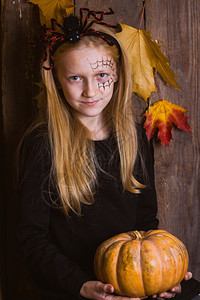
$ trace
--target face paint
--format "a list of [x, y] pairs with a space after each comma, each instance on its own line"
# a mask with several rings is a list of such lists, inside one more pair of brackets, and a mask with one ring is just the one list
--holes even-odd
[[116, 71], [116, 64], [113, 58], [105, 51], [104, 47], [85, 46], [79, 49], [69, 51], [61, 58], [57, 65], [57, 71], [58, 79], [63, 91], [65, 98], [68, 103], [74, 110], [78, 117], [82, 120], [86, 118], [97, 118], [101, 117], [104, 109], [112, 98]]
[[101, 60], [98, 60], [97, 58], [96, 62], [93, 63], [88, 60], [91, 67], [93, 71], [94, 72], [102, 69], [107, 70], [111, 73], [110, 76], [105, 77], [105, 81], [100, 82], [98, 83], [99, 89], [106, 89], [106, 87], [110, 87], [112, 83], [114, 83], [116, 75], [115, 73], [116, 71], [116, 65], [114, 61], [111, 57], [103, 56]]

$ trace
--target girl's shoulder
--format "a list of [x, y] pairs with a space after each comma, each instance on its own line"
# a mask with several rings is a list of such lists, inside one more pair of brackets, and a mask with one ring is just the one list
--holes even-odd
[[29, 129], [25, 134], [22, 140], [20, 148], [20, 152], [22, 156], [27, 156], [37, 157], [42, 156], [46, 153], [49, 152], [49, 144], [48, 133], [48, 129], [46, 124], [40, 124]]
[[48, 141], [48, 129], [46, 124], [41, 124], [33, 126], [32, 127], [28, 129], [23, 138], [23, 144], [26, 145], [30, 144], [34, 145], [37, 144], [41, 144]]
[[42, 124], [35, 125], [29, 128], [25, 134], [24, 139], [25, 140], [33, 140], [33, 141], [38, 139], [45, 138], [47, 137], [48, 133], [48, 128], [46, 123], [42, 123]]

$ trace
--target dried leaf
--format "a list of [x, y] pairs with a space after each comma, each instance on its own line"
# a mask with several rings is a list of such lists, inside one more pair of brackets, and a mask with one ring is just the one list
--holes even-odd
[[130, 26], [121, 23], [122, 31], [118, 33], [116, 33], [128, 51], [129, 58], [131, 63], [132, 73], [133, 87], [133, 91], [146, 101], [149, 97], [151, 93], [156, 91], [154, 78], [153, 69], [156, 69], [161, 76], [164, 81], [175, 88], [179, 89], [178, 85], [174, 78], [179, 76], [173, 72], [169, 65], [168, 59], [164, 56], [159, 47], [157, 43], [153, 41], [151, 37], [149, 32], [142, 30], [138, 30]]
[[72, 5], [66, 8], [66, 15], [69, 16], [71, 14], [73, 14], [75, 6], [76, 5]]
[[171, 134], [172, 127], [172, 123], [174, 123], [179, 129], [191, 132], [189, 125], [187, 122], [188, 117], [183, 114], [187, 111], [183, 108], [184, 107], [179, 106], [165, 100], [159, 100], [149, 107], [149, 110], [145, 112], [146, 120], [144, 126], [149, 141], [154, 134], [157, 128], [158, 128], [158, 137], [161, 141], [161, 143], [165, 146], [167, 146], [172, 138], [172, 132]]
[[28, 2], [30, 2], [39, 6], [40, 10], [40, 19], [41, 25], [47, 24], [46, 25], [47, 27], [51, 27], [51, 18], [55, 18], [59, 23], [62, 23], [62, 17], [70, 14], [75, 6], [73, 4], [73, 0], [32, 0]]

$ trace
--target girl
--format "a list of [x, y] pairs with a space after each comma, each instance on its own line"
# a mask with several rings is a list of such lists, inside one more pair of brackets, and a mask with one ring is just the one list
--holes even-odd
[[[32, 128], [23, 140], [21, 155], [24, 159], [22, 166], [23, 179], [20, 190], [20, 219], [18, 231], [18, 240], [24, 257], [43, 300], [107, 299], [124, 300], [129, 298], [115, 295], [113, 286], [96, 281], [93, 271], [93, 258], [98, 245], [108, 238], [122, 232], [133, 230], [145, 230], [156, 229], [158, 225], [157, 215], [157, 206], [152, 163], [147, 141], [142, 129], [135, 124], [132, 110], [131, 95], [131, 74], [125, 50], [113, 32], [105, 26], [99, 25], [101, 29], [92, 27], [84, 34], [74, 29], [75, 16], [65, 21], [65, 40], [60, 39], [60, 32], [56, 39], [54, 30], [54, 42], [49, 48], [48, 61], [43, 63], [42, 76], [46, 89], [45, 114]], [[179, 285], [170, 292], [163, 293], [160, 297], [172, 298], [180, 289]]]

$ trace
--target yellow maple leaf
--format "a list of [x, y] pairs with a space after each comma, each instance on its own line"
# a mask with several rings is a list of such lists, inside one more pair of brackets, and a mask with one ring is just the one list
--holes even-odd
[[76, 5], [72, 5], [66, 8], [66, 15], [69, 16], [71, 14], [73, 14], [75, 6]]
[[188, 117], [183, 114], [187, 110], [182, 107], [165, 100], [159, 100], [149, 107], [149, 109], [145, 112], [146, 120], [144, 124], [144, 128], [146, 129], [146, 133], [149, 140], [151, 139], [151, 138], [154, 134], [157, 128], [158, 128], [158, 137], [161, 141], [161, 143], [165, 146], [167, 146], [172, 138], [171, 129], [172, 131], [172, 123], [174, 123], [179, 129], [191, 132], [189, 125], [187, 122]]
[[40, 19], [41, 25], [47, 24], [46, 25], [47, 27], [51, 27], [51, 18], [55, 18], [58, 22], [62, 24], [62, 20], [63, 16], [70, 14], [75, 6], [73, 4], [73, 0], [32, 0], [28, 2], [30, 2], [39, 6], [40, 10]]
[[117, 33], [117, 35], [127, 50], [128, 54], [131, 64], [132, 72], [133, 88], [133, 92], [137, 93], [140, 97], [147, 101], [151, 93], [156, 91], [154, 78], [153, 69], [156, 69], [166, 83], [167, 83], [178, 89], [178, 85], [174, 78], [179, 76], [173, 72], [169, 65], [168, 59], [164, 56], [156, 42], [153, 41], [151, 37], [149, 32], [142, 30], [138, 30], [130, 26], [124, 24], [120, 24], [122, 28], [121, 32]]

